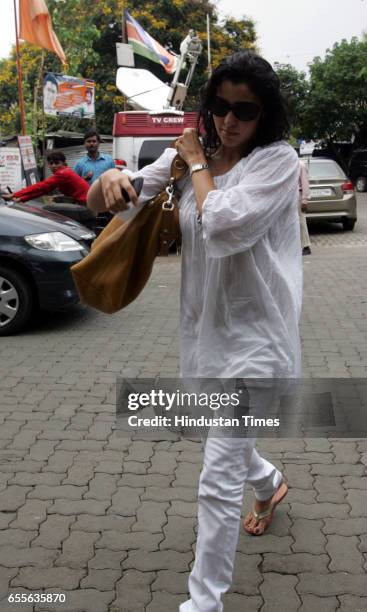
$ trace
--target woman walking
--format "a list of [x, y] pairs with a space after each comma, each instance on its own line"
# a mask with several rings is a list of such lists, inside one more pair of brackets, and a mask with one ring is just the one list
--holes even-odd
[[[180, 220], [182, 239], [181, 332], [181, 372], [184, 377], [200, 377], [242, 379], [280, 379], [297, 377], [300, 373], [300, 351], [298, 325], [301, 306], [302, 276], [298, 208], [298, 187], [299, 165], [296, 153], [284, 140], [288, 130], [288, 123], [279, 88], [279, 80], [269, 63], [250, 51], [240, 51], [222, 62], [210, 78], [201, 96], [200, 120], [204, 135], [202, 144], [195, 130], [187, 129], [176, 142], [176, 149], [190, 167], [190, 177], [183, 179], [180, 203]], [[287, 486], [280, 472], [256, 452], [254, 439], [209, 437], [205, 445], [204, 463], [199, 486], [198, 535], [195, 564], [189, 579], [190, 599], [180, 606], [180, 612], [222, 612], [221, 597], [230, 587], [239, 529], [244, 484], [249, 483], [254, 489], [255, 497], [253, 509], [244, 520], [244, 527], [250, 534], [261, 535], [270, 523], [275, 507], [287, 493]], [[137, 199], [126, 175], [110, 170], [92, 187], [87, 200], [96, 213], [106, 209], [115, 213], [127, 207], [121, 195], [121, 187], [127, 190], [134, 204]], [[137, 175], [145, 179], [140, 201], [148, 200], [167, 184], [175, 149], [168, 149], [155, 163], [142, 169]], [[265, 414], [272, 409], [269, 393], [259, 391], [255, 396], [255, 406]]]

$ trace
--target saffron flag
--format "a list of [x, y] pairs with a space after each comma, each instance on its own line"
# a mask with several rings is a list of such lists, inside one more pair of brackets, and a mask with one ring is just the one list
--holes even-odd
[[175, 72], [177, 64], [177, 58], [169, 52], [146, 32], [139, 24], [129, 13], [129, 12], [125, 10], [127, 35], [129, 44], [133, 47], [133, 51], [137, 54], [141, 55], [154, 62], [161, 64], [167, 73], [171, 74]]
[[66, 57], [59, 41], [52, 27], [51, 18], [45, 0], [19, 0], [20, 32], [20, 38], [57, 54], [62, 63], [66, 63]]

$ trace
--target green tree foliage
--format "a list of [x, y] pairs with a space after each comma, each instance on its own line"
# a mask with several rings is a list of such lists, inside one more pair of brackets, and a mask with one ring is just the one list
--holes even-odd
[[[16, 56], [14, 47], [9, 58], [0, 60], [0, 132], [2, 135], [13, 134], [20, 131], [20, 120], [18, 104], [18, 89]], [[37, 47], [27, 44], [22, 44], [22, 60], [21, 64], [22, 74], [22, 79], [25, 102], [27, 133], [30, 133], [34, 125], [35, 113], [38, 115], [39, 111], [34, 104], [34, 95], [37, 84], [41, 79], [41, 74], [40, 70], [42, 62], [42, 53]]]
[[[89, 3], [85, 0], [46, 0], [51, 15], [54, 29], [66, 53], [68, 62], [67, 66], [63, 67], [57, 56], [34, 45], [26, 43], [20, 44], [24, 95], [25, 100], [27, 133], [38, 134], [44, 130], [63, 129], [84, 129], [86, 123], [79, 122], [79, 127], [75, 120], [43, 117], [42, 108], [42, 85], [43, 75], [47, 72], [64, 73], [79, 76], [83, 75], [81, 70], [99, 59], [93, 48], [94, 41], [98, 39], [100, 35], [93, 21], [88, 4], [97, 6], [98, 2], [93, 0]], [[13, 134], [20, 131], [20, 123], [18, 103], [17, 70], [15, 47], [14, 45], [9, 58], [0, 61], [0, 131], [2, 135]], [[83, 76], [92, 78], [87, 71]]]
[[[212, 64], [216, 65], [223, 57], [240, 48], [255, 48], [256, 36], [254, 23], [245, 17], [239, 20], [227, 18], [220, 22], [214, 2], [206, 0], [47, 0], [55, 31], [66, 53], [68, 65], [63, 67], [56, 55], [27, 44], [22, 45], [22, 62], [24, 77], [28, 132], [36, 133], [44, 130], [65, 129], [85, 129], [91, 121], [41, 117], [42, 74], [48, 71], [93, 79], [96, 83], [96, 117], [98, 130], [107, 133], [111, 132], [114, 113], [123, 108], [123, 95], [115, 88], [116, 68], [116, 43], [121, 41], [122, 10], [126, 7], [145, 29], [164, 46], [178, 54], [181, 42], [191, 27], [195, 29], [205, 45], [197, 66], [185, 107], [189, 109], [196, 108], [198, 90], [207, 77], [206, 14], [211, 15], [211, 38]], [[0, 61], [0, 130], [3, 135], [19, 131], [15, 53], [13, 49], [10, 58]], [[136, 65], [154, 71], [165, 83], [172, 79], [159, 66], [152, 63], [146, 64], [143, 59], [136, 56]]]
[[275, 67], [277, 74], [280, 80], [281, 89], [289, 110], [289, 114], [292, 126], [292, 135], [295, 139], [303, 135], [300, 130], [300, 122], [301, 122], [308, 93], [309, 85], [304, 72], [299, 71], [290, 64], [276, 64]]
[[15, 131], [19, 131], [18, 122], [18, 102], [17, 77], [17, 68], [14, 58], [0, 60], [0, 134], [3, 135], [14, 134]]
[[353, 38], [350, 42], [344, 40], [334, 45], [332, 49], [327, 51], [325, 59], [315, 58], [310, 68], [310, 80], [309, 93], [305, 101], [300, 124], [303, 134], [307, 138], [320, 139], [327, 142], [349, 140], [355, 132], [367, 125], [367, 99], [366, 95], [367, 79], [367, 41]]

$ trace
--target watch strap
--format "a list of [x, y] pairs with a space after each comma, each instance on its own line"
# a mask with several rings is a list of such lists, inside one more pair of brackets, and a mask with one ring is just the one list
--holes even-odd
[[193, 164], [190, 168], [190, 176], [192, 176], [192, 174], [199, 171], [204, 170], [209, 168], [208, 163], [196, 163], [198, 164]]

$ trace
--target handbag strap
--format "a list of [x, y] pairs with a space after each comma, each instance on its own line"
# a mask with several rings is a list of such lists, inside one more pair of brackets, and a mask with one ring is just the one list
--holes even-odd
[[186, 173], [188, 169], [188, 166], [185, 161], [181, 158], [179, 154], [176, 154], [176, 155], [173, 159], [171, 166], [171, 179], [173, 178], [175, 182], [176, 182], [182, 178]]
[[181, 179], [186, 174], [188, 170], [188, 166], [185, 161], [181, 158], [179, 154], [176, 154], [171, 163], [170, 178], [166, 190], [168, 196], [167, 201], [167, 208], [163, 205], [164, 210], [174, 209], [177, 203], [176, 190], [177, 181]]
[[166, 194], [166, 199], [162, 202], [162, 207], [165, 212], [173, 212], [176, 206], [178, 200], [176, 190], [177, 181], [181, 179], [186, 173], [188, 169], [188, 166], [184, 160], [177, 154], [173, 159], [171, 165], [170, 174], [170, 178], [167, 186], [164, 191], [157, 195], [159, 199], [162, 194]]
[[185, 175], [188, 170], [188, 166], [184, 160], [177, 154], [172, 161], [170, 173], [170, 179], [165, 191], [166, 199], [162, 204], [163, 213], [161, 221], [159, 254], [168, 256], [169, 246], [173, 241], [180, 239], [180, 231], [179, 226], [177, 204], [176, 183]]

